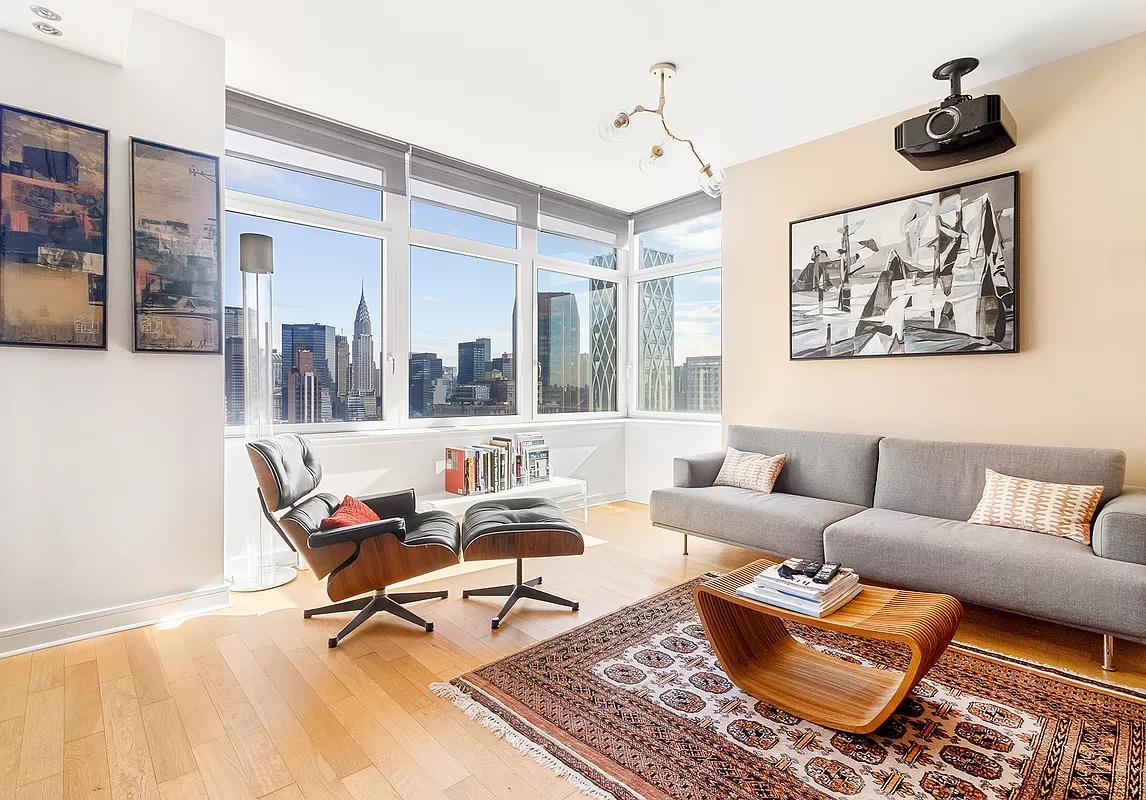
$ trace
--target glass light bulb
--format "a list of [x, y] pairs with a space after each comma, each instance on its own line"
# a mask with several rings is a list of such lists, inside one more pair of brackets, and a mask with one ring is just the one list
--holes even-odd
[[725, 174], [723, 170], [707, 164], [699, 173], [698, 179], [698, 183], [700, 187], [705, 193], [714, 198], [720, 197], [725, 188]]
[[642, 174], [649, 174], [657, 170], [660, 164], [663, 160], [664, 152], [662, 145], [654, 145], [646, 155], [639, 160], [638, 167]]
[[624, 111], [607, 114], [600, 122], [598, 126], [598, 133], [602, 140], [609, 142], [616, 142], [621, 140], [628, 132], [631, 127], [630, 116]]

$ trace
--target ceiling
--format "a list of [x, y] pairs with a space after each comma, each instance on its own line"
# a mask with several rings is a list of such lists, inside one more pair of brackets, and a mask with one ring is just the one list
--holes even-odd
[[[983, 64], [965, 83], [969, 87], [1146, 30], [1146, 3], [1138, 0], [963, 0], [953, 3], [836, 0], [772, 3], [759, 0], [627, 0], [582, 0], [560, 3], [531, 0], [443, 0], [409, 3], [345, 0], [336, 4], [294, 0], [42, 0], [65, 15], [66, 36], [56, 42], [121, 63], [127, 33], [111, 31], [133, 5], [226, 37], [229, 85], [628, 211], [695, 191], [696, 166], [683, 146], [670, 146], [661, 172], [647, 177], [637, 171], [637, 161], [648, 146], [658, 141], [652, 119], [640, 120], [625, 143], [605, 144], [595, 134], [604, 114], [637, 104], [656, 104], [655, 85], [646, 70], [654, 61], [673, 60], [680, 70], [671, 85], [667, 111], [674, 129], [695, 139], [703, 157], [719, 165], [735, 164], [945, 96], [946, 87], [929, 77], [935, 65], [950, 58], [973, 54]], [[26, 4], [19, 1], [14, 23], [7, 2], [0, 26], [35, 36]], [[91, 15], [93, 5], [108, 16]]]

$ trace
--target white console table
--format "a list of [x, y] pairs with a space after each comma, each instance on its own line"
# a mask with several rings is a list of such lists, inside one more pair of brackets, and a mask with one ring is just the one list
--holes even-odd
[[469, 495], [440, 494], [422, 500], [429, 509], [446, 511], [457, 516], [463, 515], [469, 507], [479, 502], [519, 497], [543, 497], [560, 503], [577, 502], [581, 508], [583, 521], [588, 522], [588, 497], [586, 480], [564, 477], [553, 477], [549, 480], [516, 487], [504, 491]]

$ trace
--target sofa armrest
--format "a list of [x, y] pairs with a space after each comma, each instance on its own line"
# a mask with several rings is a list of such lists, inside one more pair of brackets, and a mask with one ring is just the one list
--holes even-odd
[[1146, 487], [1127, 486], [1123, 492], [1106, 503], [1094, 521], [1092, 533], [1092, 549], [1098, 556], [1115, 560], [1146, 565]]
[[319, 530], [309, 535], [307, 544], [311, 549], [347, 542], [359, 543], [379, 535], [392, 534], [402, 538], [406, 529], [405, 522], [400, 516], [375, 521], [325, 530]]
[[726, 455], [725, 451], [712, 452], [684, 457], [673, 458], [673, 486], [689, 488], [712, 486], [723, 463]]

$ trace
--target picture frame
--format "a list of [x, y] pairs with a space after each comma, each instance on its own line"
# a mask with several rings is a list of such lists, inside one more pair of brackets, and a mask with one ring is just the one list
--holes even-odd
[[107, 350], [108, 262], [107, 258], [108, 208], [108, 131], [89, 125], [0, 103], [0, 345]]
[[130, 138], [132, 202], [133, 349], [138, 352], [223, 354], [223, 286], [221, 232], [220, 157], [135, 137]]
[[789, 222], [789, 357], [790, 361], [1018, 353], [1020, 342], [1020, 292], [1019, 171], [1012, 171]]

